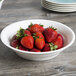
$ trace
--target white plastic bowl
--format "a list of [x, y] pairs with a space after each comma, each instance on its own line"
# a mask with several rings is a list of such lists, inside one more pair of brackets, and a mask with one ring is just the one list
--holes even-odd
[[[55, 21], [47, 20], [38, 19], [34, 19], [32, 20], [26, 20], [17, 22], [9, 25], [5, 28], [2, 30], [1, 35], [1, 39], [4, 44], [9, 48], [13, 50], [15, 52], [20, 56], [24, 58], [25, 59], [33, 60], [38, 61], [46, 60], [51, 59], [55, 57], [61, 52], [64, 50], [68, 51], [65, 49], [72, 45], [75, 39], [75, 34], [74, 33], [70, 28], [63, 24]], [[11, 45], [10, 47], [10, 39], [16, 34], [17, 30], [19, 30], [20, 27], [24, 28], [25, 30], [31, 22], [34, 24], [40, 24], [44, 25], [44, 28], [47, 28], [48, 26], [52, 26], [58, 29], [56, 30], [63, 35], [64, 39], [64, 47], [60, 49], [54, 51], [44, 52], [32, 52], [19, 50], [15, 48], [14, 49]]]

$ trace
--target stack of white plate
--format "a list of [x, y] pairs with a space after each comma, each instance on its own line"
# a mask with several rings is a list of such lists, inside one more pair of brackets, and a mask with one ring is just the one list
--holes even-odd
[[43, 7], [49, 10], [60, 12], [72, 12], [76, 11], [76, 0], [41, 0], [41, 3]]

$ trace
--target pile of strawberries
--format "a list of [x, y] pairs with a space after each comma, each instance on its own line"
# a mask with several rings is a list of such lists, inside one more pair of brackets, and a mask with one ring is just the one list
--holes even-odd
[[20, 30], [18, 30], [16, 35], [12, 38], [11, 45], [13, 47], [21, 50], [35, 52], [46, 52], [51, 51], [62, 48], [63, 46], [63, 38], [61, 34], [58, 34], [56, 30], [58, 30], [53, 27], [49, 27], [44, 29], [43, 26], [44, 25], [37, 24], [33, 24], [31, 23], [27, 29], [20, 28]]

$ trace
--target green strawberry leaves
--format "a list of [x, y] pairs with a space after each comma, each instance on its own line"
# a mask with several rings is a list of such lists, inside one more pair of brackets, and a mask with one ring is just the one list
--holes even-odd
[[32, 21], [29, 26], [29, 29], [32, 25], [33, 27]]
[[[32, 25], [33, 27], [33, 25], [32, 21], [29, 26], [29, 29]], [[44, 25], [38, 24], [42, 27], [44, 27]]]
[[39, 38], [40, 37], [34, 36], [33, 37], [35, 41], [38, 37]]
[[26, 34], [24, 34], [24, 36], [29, 36]]
[[38, 24], [42, 27], [44, 27], [44, 25]]
[[19, 47], [19, 45], [17, 45], [16, 48], [17, 50]]
[[38, 37], [39, 38], [40, 37], [36, 36], [36, 33], [33, 33], [33, 37], [35, 41]]
[[23, 37], [24, 35], [24, 29], [20, 27], [20, 28], [17, 32], [16, 37], [17, 35], [17, 39], [19, 39]]
[[36, 33], [31, 34], [34, 36], [36, 36]]
[[54, 30], [56, 30], [58, 29], [51, 26], [48, 27]]
[[49, 43], [50, 48], [51, 50], [55, 50], [59, 47], [58, 46], [53, 44], [54, 43]]

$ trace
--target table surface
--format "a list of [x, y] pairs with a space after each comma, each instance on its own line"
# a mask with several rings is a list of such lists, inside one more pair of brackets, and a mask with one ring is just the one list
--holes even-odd
[[[12, 51], [9, 49], [0, 41], [0, 76], [76, 76], [76, 40], [73, 45], [64, 51], [60, 53], [57, 57], [50, 60], [39, 62], [32, 61], [26, 60], [22, 58], [21, 58]], [[7, 26], [9, 24], [17, 21], [31, 19], [45, 19], [58, 21], [63, 23], [70, 27], [76, 34], [76, 12], [70, 13], [59, 13], [51, 11], [49, 11], [43, 8], [42, 7], [40, 3], [40, 0], [5, 0], [3, 4], [2, 9], [0, 11], [0, 32], [1, 32], [3, 28]]]

